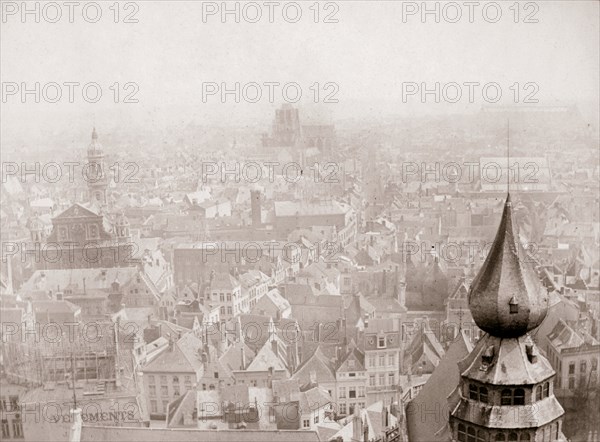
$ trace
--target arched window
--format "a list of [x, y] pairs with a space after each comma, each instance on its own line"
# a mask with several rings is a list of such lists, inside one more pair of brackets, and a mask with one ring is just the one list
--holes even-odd
[[521, 435], [521, 439], [519, 440], [524, 441], [530, 441], [530, 437], [529, 433], [525, 433]]
[[504, 433], [496, 433], [495, 440], [495, 441], [499, 442], [503, 442], [506, 441], [506, 437]]
[[518, 434], [515, 432], [511, 432], [510, 434], [509, 432], [508, 441], [511, 442], [517, 442], [518, 440]]
[[478, 430], [477, 433], [477, 442], [486, 442], [487, 438], [486, 432], [482, 430]]
[[465, 425], [461, 423], [459, 423], [458, 426], [458, 441], [461, 442], [466, 442], [466, 432]]
[[510, 389], [503, 389], [501, 393], [501, 405], [512, 405], [512, 393]]
[[469, 398], [474, 400], [478, 400], [478, 387], [472, 384], [470, 384], [469, 387]]
[[514, 390], [513, 401], [513, 405], [524, 405], [525, 403], [525, 394], [524, 389], [518, 388]]
[[555, 424], [555, 435], [557, 441], [559, 438], [559, 424], [557, 421]]
[[486, 387], [480, 387], [479, 394], [479, 398], [480, 402], [484, 403], [488, 403], [488, 391]]
[[477, 442], [476, 439], [476, 430], [472, 427], [468, 427], [467, 430], [467, 442]]
[[549, 396], [549, 384], [547, 381], [544, 385], [543, 392], [543, 397], [546, 398]]
[[550, 441], [552, 432], [550, 427], [546, 427], [543, 431], [543, 442], [548, 442]]
[[543, 389], [542, 385], [538, 385], [536, 389], [536, 401], [543, 399]]

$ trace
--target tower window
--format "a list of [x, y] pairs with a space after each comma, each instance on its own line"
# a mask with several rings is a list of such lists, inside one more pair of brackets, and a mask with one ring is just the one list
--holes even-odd
[[466, 438], [465, 425], [461, 423], [459, 423], [458, 426], [458, 441], [461, 442], [466, 442]]
[[519, 388], [514, 390], [513, 401], [513, 405], [524, 405], [525, 403], [525, 393], [523, 389]]
[[486, 387], [481, 387], [479, 393], [479, 398], [480, 402], [484, 403], [488, 403], [488, 391]]
[[511, 390], [507, 389], [503, 389], [501, 393], [501, 405], [512, 405], [512, 395]]
[[530, 441], [530, 437], [529, 433], [523, 433], [520, 440], [523, 441]]
[[509, 432], [508, 441], [511, 442], [517, 442], [518, 440], [518, 434], [515, 432], [511, 432], [510, 434]]
[[540, 400], [543, 399], [543, 394], [542, 385], [538, 385], [536, 389], [536, 400]]
[[486, 433], [482, 430], [478, 430], [477, 433], [477, 442], [486, 442]]
[[477, 442], [476, 439], [476, 430], [472, 427], [468, 427], [467, 432], [467, 442]]
[[543, 397], [546, 398], [549, 396], [549, 384], [547, 381], [544, 385]]
[[469, 384], [469, 398], [474, 400], [478, 400], [478, 390], [477, 386], [471, 384], [470, 386]]
[[510, 314], [514, 314], [518, 313], [518, 302], [515, 296], [512, 296], [509, 302]]
[[506, 437], [504, 433], [497, 433], [495, 437], [495, 441], [500, 442], [504, 442], [506, 441]]

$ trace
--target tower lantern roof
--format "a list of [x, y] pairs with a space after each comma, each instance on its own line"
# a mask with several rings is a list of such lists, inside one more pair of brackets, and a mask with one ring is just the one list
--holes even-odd
[[549, 296], [531, 265], [529, 257], [519, 241], [515, 228], [511, 198], [508, 193], [498, 230], [487, 257], [471, 286], [469, 294], [469, 304], [472, 316], [478, 327], [493, 336], [504, 338], [518, 337], [539, 326], [545, 317], [548, 309]]

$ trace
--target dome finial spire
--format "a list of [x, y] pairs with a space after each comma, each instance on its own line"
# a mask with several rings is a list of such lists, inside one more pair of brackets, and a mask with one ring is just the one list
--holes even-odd
[[507, 119], [507, 202], [509, 201], [510, 195], [510, 121], [511, 120]]
[[93, 128], [92, 136], [92, 140], [97, 140], [98, 138], [98, 137], [95, 126]]

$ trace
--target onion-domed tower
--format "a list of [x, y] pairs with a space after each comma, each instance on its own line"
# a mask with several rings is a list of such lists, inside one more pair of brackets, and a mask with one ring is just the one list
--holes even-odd
[[538, 327], [545, 317], [548, 309], [549, 297], [528, 260], [527, 255], [516, 235], [510, 196], [508, 194], [497, 233], [487, 258], [471, 286], [469, 294], [469, 305], [474, 321], [485, 333], [468, 356], [459, 362], [460, 382], [452, 401], [455, 405], [451, 411], [449, 421], [453, 440], [461, 442], [532, 441], [566, 441], [561, 430], [564, 411], [552, 392], [555, 373], [548, 361], [540, 354], [528, 332]]

